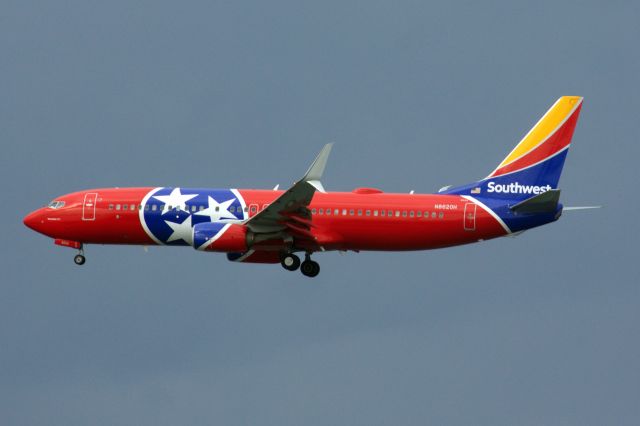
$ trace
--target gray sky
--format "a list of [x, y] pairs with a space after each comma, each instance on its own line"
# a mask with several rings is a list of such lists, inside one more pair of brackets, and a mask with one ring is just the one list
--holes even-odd
[[[3, 425], [176, 425], [379, 425], [470, 424], [493, 425], [637, 425], [640, 421], [640, 373], [637, 192], [640, 8], [637, 2], [408, 2], [392, 1], [255, 2], [79, 1], [57, 2], [3, 1], [0, 10], [0, 175], [9, 189], [0, 213], [6, 231], [0, 262], [0, 417]], [[395, 192], [433, 192], [443, 185], [465, 183], [488, 174], [560, 95], [582, 95], [586, 99], [561, 182], [565, 205], [605, 204], [601, 211], [567, 213], [559, 222], [518, 236], [441, 251], [406, 253], [320, 254], [322, 273], [313, 281], [275, 266], [229, 264], [223, 255], [196, 253], [193, 249], [88, 246], [86, 266], [74, 266], [72, 252], [23, 227], [22, 216], [58, 195], [91, 187], [149, 185], [269, 188], [278, 183], [285, 186], [302, 175], [323, 143], [336, 142], [323, 182], [329, 191], [371, 186]]]

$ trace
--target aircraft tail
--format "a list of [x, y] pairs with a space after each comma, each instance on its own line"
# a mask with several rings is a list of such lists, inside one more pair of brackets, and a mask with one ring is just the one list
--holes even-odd
[[525, 200], [534, 196], [557, 188], [562, 170], [582, 105], [583, 98], [576, 96], [562, 96], [552, 106], [498, 166], [485, 178], [477, 182], [457, 187], [447, 188], [442, 193], [513, 200]]

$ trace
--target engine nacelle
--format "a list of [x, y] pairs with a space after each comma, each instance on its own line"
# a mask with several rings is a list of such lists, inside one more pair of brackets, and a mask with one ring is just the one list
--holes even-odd
[[202, 223], [198, 224], [193, 227], [193, 245], [197, 250], [223, 252], [243, 252], [247, 251], [250, 245], [253, 235], [245, 226], [237, 224], [229, 224], [210, 222], [212, 223]]

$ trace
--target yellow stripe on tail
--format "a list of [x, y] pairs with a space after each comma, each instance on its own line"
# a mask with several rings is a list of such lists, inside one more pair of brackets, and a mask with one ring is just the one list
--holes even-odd
[[556, 101], [553, 105], [524, 137], [513, 150], [502, 162], [495, 170], [499, 169], [515, 161], [530, 152], [539, 145], [551, 136], [570, 115], [582, 98], [578, 96], [563, 96]]

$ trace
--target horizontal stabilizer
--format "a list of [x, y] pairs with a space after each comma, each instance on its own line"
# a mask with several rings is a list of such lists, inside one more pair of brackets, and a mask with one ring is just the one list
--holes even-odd
[[563, 207], [563, 211], [572, 211], [581, 210], [598, 209], [603, 207], [601, 206], [572, 206], [568, 207]]
[[515, 213], [544, 213], [555, 212], [559, 201], [560, 193], [560, 189], [552, 189], [518, 203], [509, 208]]

